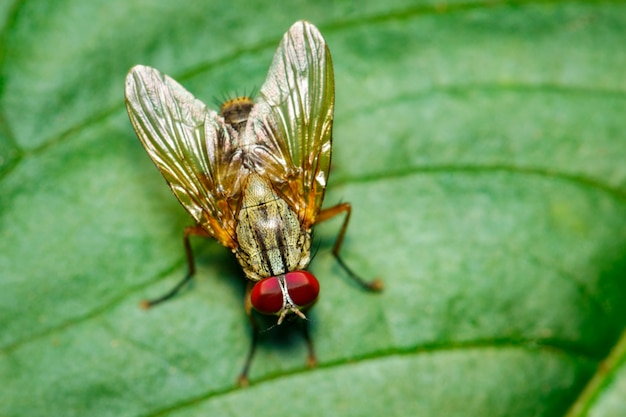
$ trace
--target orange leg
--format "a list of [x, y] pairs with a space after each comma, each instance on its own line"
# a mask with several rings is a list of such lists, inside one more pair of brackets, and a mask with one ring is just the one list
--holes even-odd
[[211, 237], [204, 229], [197, 225], [196, 226], [185, 227], [183, 238], [188, 267], [188, 272], [184, 278], [179, 282], [169, 291], [165, 294], [155, 299], [149, 300], [143, 300], [141, 303], [142, 308], [146, 309], [165, 301], [168, 300], [174, 296], [187, 284], [191, 281], [195, 272], [195, 265], [193, 253], [190, 242], [190, 236], [194, 236]]
[[341, 258], [339, 255], [339, 251], [343, 242], [351, 214], [351, 207], [350, 203], [341, 203], [337, 205], [320, 211], [316, 220], [316, 224], [334, 217], [337, 215], [346, 212], [345, 219], [339, 233], [332, 252], [339, 264], [354, 281], [364, 288], [371, 291], [381, 291], [383, 288], [383, 282], [379, 279], [375, 279], [372, 281], [366, 281], [354, 272], [348, 266]]

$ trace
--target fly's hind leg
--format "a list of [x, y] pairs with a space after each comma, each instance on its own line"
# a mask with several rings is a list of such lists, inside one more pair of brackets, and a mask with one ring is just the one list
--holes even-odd
[[190, 242], [190, 236], [194, 236], [211, 237], [204, 229], [197, 225], [196, 226], [185, 227], [183, 238], [188, 267], [188, 272], [184, 278], [180, 281], [169, 291], [160, 297], [150, 300], [143, 300], [141, 303], [142, 308], [147, 309], [157, 304], [159, 304], [174, 297], [180, 290], [192, 280], [195, 272], [195, 265], [193, 253]]
[[332, 251], [335, 258], [344, 271], [357, 283], [364, 288], [371, 291], [381, 291], [383, 288], [383, 282], [378, 278], [371, 281], [366, 281], [352, 270], [343, 260], [340, 256], [339, 253], [349, 221], [351, 213], [351, 207], [350, 203], [341, 203], [337, 205], [320, 211], [316, 220], [316, 224], [332, 218], [341, 213], [346, 213], [344, 221]]

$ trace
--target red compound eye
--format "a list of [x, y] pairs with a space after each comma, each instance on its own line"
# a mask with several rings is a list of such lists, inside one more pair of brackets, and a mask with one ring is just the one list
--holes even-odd
[[250, 296], [251, 296], [251, 301], [254, 308], [261, 313], [266, 314], [277, 314], [283, 309], [283, 296], [279, 281], [277, 277], [269, 277], [259, 281], [252, 289]]
[[307, 271], [301, 270], [289, 272], [285, 275], [286, 286], [290, 297], [295, 304], [300, 307], [305, 307], [312, 303], [317, 299], [319, 292], [319, 282], [312, 274]]
[[284, 307], [283, 300], [284, 301], [280, 280], [284, 281], [289, 297], [296, 307], [305, 307], [311, 304], [317, 299], [319, 292], [319, 284], [316, 278], [309, 272], [302, 270], [289, 272], [279, 277], [270, 277], [260, 280], [252, 289], [250, 294], [252, 306], [261, 313], [266, 314], [276, 314], [281, 313]]

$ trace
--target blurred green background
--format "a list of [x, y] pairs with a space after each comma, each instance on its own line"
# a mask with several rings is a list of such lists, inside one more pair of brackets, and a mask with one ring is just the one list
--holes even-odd
[[[0, 3], [0, 416], [330, 416], [626, 416], [626, 103], [626, 6], [625, 2], [489, 1], [320, 1], [316, 2], [96, 0], [13, 0]], [[312, 371], [305, 367], [305, 345], [298, 331], [282, 340], [265, 337], [251, 370], [251, 387], [240, 390], [234, 385], [251, 337], [242, 304], [243, 279], [229, 252], [215, 243], [194, 239], [198, 260], [197, 281], [174, 300], [147, 312], [138, 309], [139, 300], [161, 294], [186, 273], [181, 229], [192, 222], [170, 192], [133, 133], [123, 105], [124, 76], [130, 67], [139, 63], [159, 68], [215, 108], [222, 99], [260, 88], [281, 35], [299, 18], [316, 23], [328, 42], [335, 66], [336, 96], [333, 167], [325, 205], [351, 201], [354, 212], [343, 249], [344, 259], [365, 277], [381, 277], [387, 286], [381, 295], [366, 294], [350, 282], [329, 253], [341, 221], [335, 220], [316, 228], [316, 256], [310, 267], [322, 282], [321, 298], [309, 316], [320, 365]]]

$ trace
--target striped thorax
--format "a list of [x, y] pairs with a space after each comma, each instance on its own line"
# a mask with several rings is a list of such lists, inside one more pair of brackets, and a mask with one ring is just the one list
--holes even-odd
[[267, 180], [254, 173], [249, 176], [243, 191], [242, 204], [239, 212], [236, 233], [239, 246], [235, 252], [236, 256], [248, 278], [254, 281], [267, 277], [280, 275], [292, 271], [306, 268], [310, 261], [310, 231], [303, 227], [298, 216], [278, 194]]

